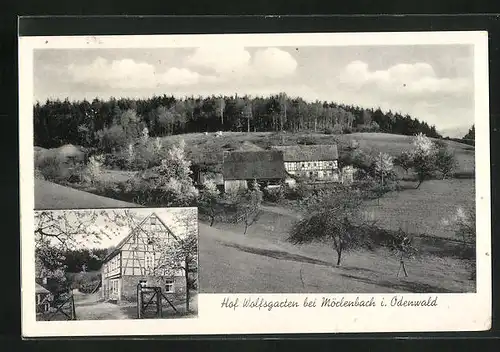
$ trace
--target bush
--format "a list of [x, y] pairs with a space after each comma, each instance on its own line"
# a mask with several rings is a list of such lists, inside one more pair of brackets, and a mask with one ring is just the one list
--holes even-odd
[[334, 125], [333, 130], [333, 134], [342, 134], [343, 131], [341, 126], [339, 124], [335, 124], [337, 125]]
[[129, 139], [125, 130], [119, 125], [114, 125], [109, 128], [105, 128], [97, 132], [98, 137], [99, 141], [99, 149], [105, 152], [109, 152], [122, 149], [129, 143]]
[[264, 200], [275, 203], [279, 203], [285, 199], [285, 187], [286, 186], [282, 185], [279, 187], [275, 187], [271, 188], [267, 187], [264, 188], [263, 193]]
[[360, 132], [379, 132], [380, 130], [380, 128], [378, 124], [374, 121], [373, 121], [369, 124], [360, 124], [356, 126], [355, 131]]
[[342, 128], [338, 125], [333, 126], [335, 127], [328, 127], [324, 129], [324, 134], [329, 134], [327, 135], [336, 134], [342, 134]]
[[38, 171], [37, 170], [37, 174], [47, 180], [57, 182], [66, 181], [70, 176], [70, 170], [67, 164], [62, 162], [55, 156], [48, 156], [41, 159], [36, 163], [35, 167]]
[[40, 169], [36, 168], [34, 170], [34, 178], [37, 179], [41, 180], [45, 180], [45, 178], [43, 174]]
[[297, 144], [308, 145], [315, 145], [316, 143], [314, 139], [310, 136], [305, 136], [298, 139]]
[[351, 128], [346, 126], [347, 127], [343, 127], [342, 129], [342, 133], [345, 134], [350, 134], [352, 133], [352, 129]]
[[79, 292], [85, 293], [89, 294], [93, 292], [100, 283], [102, 281], [91, 281], [93, 282], [84, 283], [80, 284], [78, 288]]
[[296, 186], [294, 187], [290, 187], [286, 184], [284, 191], [284, 198], [288, 199], [289, 200], [299, 200], [303, 199], [308, 196], [312, 193], [312, 190], [307, 187], [303, 182], [297, 182]]

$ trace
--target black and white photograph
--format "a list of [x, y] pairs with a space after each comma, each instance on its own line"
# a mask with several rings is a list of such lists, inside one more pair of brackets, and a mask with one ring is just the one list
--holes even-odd
[[37, 320], [46, 321], [63, 320], [106, 320], [156, 318], [182, 318], [195, 317], [197, 313], [197, 257], [198, 251], [197, 208], [122, 209], [68, 210], [40, 210], [35, 212], [35, 246], [36, 304]]
[[[390, 294], [444, 294], [479, 293], [480, 270], [489, 275], [488, 261], [480, 265], [477, 253], [488, 254], [490, 237], [489, 219], [482, 216], [476, 225], [477, 210], [489, 211], [489, 161], [486, 59], [483, 49], [484, 36], [472, 32], [467, 35], [404, 36], [350, 34], [355, 40], [316, 35], [240, 35], [182, 36], [157, 36], [131, 37], [130, 41], [112, 37], [98, 39], [52, 38], [33, 46], [24, 67], [32, 66], [30, 96], [21, 104], [32, 117], [33, 189], [35, 215], [37, 319], [132, 319], [147, 315], [145, 305], [159, 318], [189, 317], [197, 314], [197, 291], [202, 295], [331, 294], [363, 295]], [[156, 275], [156, 259], [134, 252], [136, 225], [117, 226], [124, 221], [119, 208], [163, 225], [171, 239], [179, 235], [166, 226], [159, 212], [150, 208], [175, 209], [197, 209], [195, 222], [199, 255], [192, 266], [179, 264], [165, 247]], [[124, 231], [113, 245], [102, 236], [112, 225]], [[46, 234], [44, 217], [55, 222], [51, 227], [56, 234]], [[63, 311], [55, 302], [69, 300], [70, 312]], [[142, 298], [140, 285], [157, 289]], [[82, 232], [84, 242], [78, 244], [72, 234]], [[88, 226], [84, 217], [103, 217]], [[175, 266], [179, 276], [162, 274]], [[96, 236], [99, 247], [89, 240]], [[113, 208], [112, 214], [99, 208]], [[477, 182], [479, 173], [485, 181]]]
[[[473, 51], [471, 45], [445, 45], [439, 46], [285, 47], [232, 48], [220, 53], [217, 48], [39, 50], [34, 53], [34, 124], [36, 195], [46, 192], [79, 206], [79, 191], [146, 206], [195, 206], [200, 208], [200, 257], [202, 293], [312, 292], [475, 292], [475, 172], [473, 70]], [[239, 271], [230, 277], [218, 275], [227, 266]]]

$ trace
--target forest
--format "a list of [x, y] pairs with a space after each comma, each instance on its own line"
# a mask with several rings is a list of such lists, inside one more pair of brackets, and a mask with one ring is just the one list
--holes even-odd
[[112, 150], [115, 146], [110, 142], [120, 145], [120, 141], [138, 137], [146, 127], [151, 137], [159, 137], [176, 134], [223, 131], [244, 132], [317, 132], [329, 134], [336, 134], [356, 132], [381, 132], [406, 135], [424, 134], [430, 137], [441, 138], [435, 127], [405, 114], [385, 112], [380, 109], [368, 109], [352, 105], [346, 105], [323, 101], [307, 102], [300, 98], [294, 98], [281, 93], [267, 97], [231, 96], [187, 97], [181, 99], [166, 95], [143, 99], [112, 98], [108, 100], [95, 99], [91, 101], [48, 100], [44, 103], [37, 102], [34, 106], [34, 142], [36, 146], [47, 148], [58, 147], [65, 144], [73, 144], [89, 147], [100, 146], [102, 150]]

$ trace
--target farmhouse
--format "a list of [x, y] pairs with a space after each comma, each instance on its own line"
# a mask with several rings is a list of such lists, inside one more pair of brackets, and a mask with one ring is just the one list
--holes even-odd
[[291, 175], [312, 180], [331, 181], [340, 181], [338, 165], [338, 151], [336, 145], [297, 145], [295, 146], [273, 146], [272, 149], [283, 153], [283, 160], [286, 171]]
[[105, 259], [101, 269], [102, 285], [102, 295], [105, 300], [119, 301], [123, 300], [132, 301], [136, 300], [137, 285], [142, 281], [146, 281], [148, 286], [154, 286], [161, 287], [164, 293], [177, 295], [185, 292], [186, 284], [186, 279], [181, 271], [173, 272], [165, 267], [164, 254], [160, 253], [160, 248], [170, 241], [175, 241], [179, 240], [156, 214], [152, 213], [130, 232]]
[[248, 188], [248, 184], [254, 180], [265, 186], [279, 184], [284, 181], [289, 181], [289, 176], [285, 169], [283, 161], [283, 154], [279, 151], [265, 150], [263, 151], [237, 151], [224, 153], [223, 169], [224, 187], [225, 192], [235, 191]]

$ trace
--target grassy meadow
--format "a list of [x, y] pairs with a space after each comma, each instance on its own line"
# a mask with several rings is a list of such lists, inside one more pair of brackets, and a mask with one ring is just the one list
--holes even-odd
[[[399, 258], [384, 250], [345, 253], [341, 267], [335, 267], [336, 254], [328, 243], [315, 243], [297, 246], [287, 241], [290, 228], [300, 215], [294, 209], [284, 205], [266, 204], [257, 223], [248, 228], [247, 234], [243, 235], [243, 225], [218, 222], [211, 228], [202, 218], [199, 225], [200, 281], [200, 293], [224, 293], [305, 292], [330, 293], [353, 292], [359, 293], [384, 292], [474, 292], [476, 281], [471, 281], [465, 264], [456, 257], [458, 246], [453, 230], [446, 227], [442, 220], [453, 215], [458, 207], [473, 207], [475, 198], [474, 165], [475, 147], [452, 141], [445, 141], [454, 153], [458, 162], [455, 178], [442, 180], [435, 179], [426, 181], [416, 190], [416, 183], [400, 169], [399, 174], [404, 177], [401, 190], [387, 193], [380, 199], [366, 202], [366, 210], [379, 226], [391, 229], [402, 228], [415, 234], [420, 254], [406, 262], [409, 277], [397, 277]], [[338, 135], [314, 133], [281, 134], [261, 132], [251, 133], [225, 132], [221, 135], [199, 133], [162, 137], [163, 145], [167, 148], [183, 139], [186, 145], [186, 155], [193, 163], [208, 162], [220, 162], [220, 151], [244, 148], [267, 148], [272, 145], [314, 144], [338, 144], [340, 153], [347, 152], [354, 139], [361, 150], [369, 153], [384, 152], [394, 156], [411, 149], [412, 137], [380, 133], [357, 133]], [[123, 207], [136, 205], [92, 194], [96, 189], [74, 185], [69, 188], [46, 181], [35, 180], [35, 208], [58, 208]], [[136, 172], [106, 169], [100, 176], [103, 182], [111, 186], [131, 178]]]

